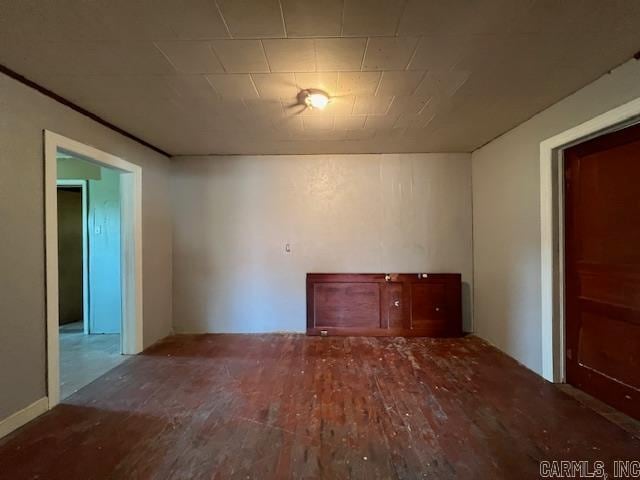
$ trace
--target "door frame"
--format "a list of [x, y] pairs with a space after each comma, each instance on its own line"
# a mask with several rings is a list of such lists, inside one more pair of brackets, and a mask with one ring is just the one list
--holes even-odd
[[83, 275], [82, 279], [83, 301], [83, 334], [89, 334], [89, 310], [90, 306], [89, 291], [89, 266], [88, 223], [87, 180], [56, 179], [56, 187], [66, 186], [73, 187], [79, 187], [81, 191], [82, 219], [82, 267]]
[[565, 353], [565, 309], [564, 220], [564, 150], [582, 142], [629, 126], [640, 122], [640, 97], [545, 140], [540, 143], [540, 200], [541, 240], [541, 307], [542, 375], [546, 380], [556, 383], [564, 383], [566, 378]]
[[48, 408], [52, 408], [60, 402], [60, 384], [59, 331], [58, 304], [59, 300], [58, 277], [57, 189], [57, 152], [62, 151], [82, 158], [93, 163], [120, 171], [121, 205], [121, 230], [122, 320], [121, 346], [123, 354], [137, 354], [143, 350], [142, 269], [142, 168], [118, 157], [50, 131], [44, 130], [44, 179], [46, 299], [47, 359], [47, 386]]

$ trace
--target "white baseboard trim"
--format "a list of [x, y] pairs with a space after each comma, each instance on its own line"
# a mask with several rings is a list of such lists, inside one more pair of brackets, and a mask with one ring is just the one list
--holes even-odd
[[0, 439], [44, 413], [48, 410], [49, 402], [47, 397], [43, 397], [21, 410], [0, 421]]

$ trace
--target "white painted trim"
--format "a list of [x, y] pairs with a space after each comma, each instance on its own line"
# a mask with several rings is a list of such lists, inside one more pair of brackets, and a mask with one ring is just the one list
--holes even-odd
[[94, 163], [121, 171], [121, 200], [122, 220], [121, 225], [123, 242], [122, 247], [123, 328], [121, 337], [122, 341], [122, 354], [137, 354], [143, 350], [142, 271], [142, 179], [142, 171], [141, 167], [120, 158], [55, 133], [45, 130], [45, 240], [46, 276], [47, 353], [47, 378], [49, 409], [58, 404], [60, 400], [59, 363], [58, 301], [57, 208], [56, 182], [57, 170], [56, 153], [60, 150], [79, 156]]
[[[124, 173], [120, 175], [121, 207], [121, 243], [122, 301], [122, 354], [136, 354], [143, 351], [142, 297], [142, 172], [139, 168], [135, 173]], [[128, 318], [140, 319], [134, 322], [124, 320]]]
[[2, 438], [26, 424], [32, 420], [46, 412], [48, 408], [49, 402], [47, 397], [43, 397], [26, 407], [18, 411], [6, 418], [0, 421], [0, 438]]
[[568, 147], [603, 134], [620, 129], [637, 122], [640, 118], [640, 97], [542, 142], [540, 146], [540, 205], [541, 227], [541, 299], [542, 343], [542, 374], [545, 379], [558, 383], [565, 381], [564, 349], [564, 284], [563, 189], [563, 150]]
[[82, 201], [82, 240], [83, 286], [83, 328], [84, 334], [89, 334], [89, 311], [90, 307], [89, 288], [89, 264], [88, 215], [88, 207], [87, 180], [57, 179], [57, 186], [72, 186], [81, 188]]

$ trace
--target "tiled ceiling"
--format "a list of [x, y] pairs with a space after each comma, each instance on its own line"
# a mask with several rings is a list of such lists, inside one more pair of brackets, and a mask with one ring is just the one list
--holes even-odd
[[[0, 63], [171, 154], [205, 154], [426, 152], [471, 151], [631, 58], [640, 48], [640, 0], [0, 0]], [[297, 92], [305, 88], [324, 88], [334, 99], [324, 111], [304, 110], [295, 105]]]

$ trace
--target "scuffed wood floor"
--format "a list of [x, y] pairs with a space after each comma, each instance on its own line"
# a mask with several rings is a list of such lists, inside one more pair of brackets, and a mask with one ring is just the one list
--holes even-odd
[[203, 335], [171, 337], [129, 360], [74, 395], [46, 415], [0, 441], [0, 478], [14, 480], [31, 478], [48, 479], [358, 479], [521, 479], [538, 478], [539, 460], [596, 460], [631, 459], [640, 457], [640, 441], [478, 339], [325, 338], [290, 335]]

